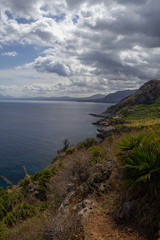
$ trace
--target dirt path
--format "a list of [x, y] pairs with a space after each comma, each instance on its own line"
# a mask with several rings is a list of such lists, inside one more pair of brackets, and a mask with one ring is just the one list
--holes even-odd
[[93, 211], [85, 218], [84, 223], [84, 229], [86, 238], [84, 239], [89, 240], [146, 240], [146, 239], [138, 235], [139, 234], [134, 232], [130, 229], [127, 229], [121, 228], [117, 225], [109, 214], [102, 213], [97, 211]]

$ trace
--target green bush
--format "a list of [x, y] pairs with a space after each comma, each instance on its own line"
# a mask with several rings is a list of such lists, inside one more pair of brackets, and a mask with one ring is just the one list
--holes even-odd
[[16, 223], [29, 217], [32, 217], [35, 213], [35, 208], [34, 206], [27, 203], [21, 203], [16, 206], [16, 207], [13, 211], [8, 213], [6, 217], [3, 219], [4, 223], [8, 226], [11, 226]]
[[29, 179], [27, 178], [26, 178], [22, 180], [18, 183], [19, 188], [20, 187], [21, 187], [21, 191], [24, 195], [26, 191], [26, 189], [29, 183]]
[[94, 138], [87, 138], [87, 139], [83, 141], [78, 143], [77, 146], [78, 149], [85, 148], [89, 148], [90, 147], [98, 144], [98, 141]]
[[52, 164], [58, 160], [60, 158], [57, 156], [53, 158], [51, 162], [51, 164]]
[[42, 203], [41, 201], [39, 207], [40, 211], [43, 211], [49, 207], [50, 203], [47, 201], [43, 201]]
[[22, 194], [19, 192], [15, 190], [11, 192], [7, 192], [6, 190], [2, 189], [0, 189], [0, 219], [3, 219], [4, 215], [5, 217], [7, 213], [13, 209], [13, 207], [23, 199], [23, 194]]
[[31, 175], [31, 180], [38, 181], [38, 183], [39, 187], [46, 186], [46, 182], [51, 178], [52, 174], [51, 170], [43, 170], [39, 172], [32, 176]]
[[148, 193], [156, 196], [160, 194], [160, 143], [155, 134], [149, 134], [140, 133], [137, 135], [132, 134], [124, 136], [122, 140], [118, 144], [118, 152], [117, 154], [123, 167], [124, 178], [127, 186], [129, 190], [136, 190], [143, 194]]
[[89, 152], [90, 151], [92, 155], [92, 160], [90, 161], [94, 164], [98, 163], [100, 159], [100, 158], [102, 155], [100, 147], [96, 146], [93, 146], [89, 148]]
[[48, 169], [43, 170], [39, 172], [38, 172], [32, 176], [31, 175], [31, 180], [33, 181], [37, 181], [38, 185], [38, 189], [37, 189], [39, 193], [37, 196], [39, 199], [43, 201], [46, 200], [47, 186], [47, 184], [50, 179], [53, 175], [55, 171], [55, 167], [52, 167], [52, 168], [48, 170]]
[[67, 154], [71, 154], [76, 151], [78, 150], [74, 147], [71, 148], [69, 148], [64, 152]]
[[29, 184], [32, 183], [36, 182], [36, 185], [38, 185], [37, 191], [40, 193], [36, 196], [42, 200], [44, 200], [45, 197], [46, 199], [46, 189], [47, 183], [51, 177], [52, 177], [55, 172], [56, 168], [55, 167], [51, 167], [53, 168], [43, 170], [36, 173], [28, 178], [26, 178], [22, 180], [18, 183], [18, 186], [21, 187], [21, 193], [26, 194], [26, 191]]

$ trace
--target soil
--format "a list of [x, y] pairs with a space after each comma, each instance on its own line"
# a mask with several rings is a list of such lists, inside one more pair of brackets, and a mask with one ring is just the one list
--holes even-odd
[[84, 222], [85, 240], [146, 240], [146, 238], [145, 238], [132, 230], [133, 229], [127, 228], [117, 225], [110, 213], [106, 213], [102, 212], [96, 210], [89, 213], [89, 215], [85, 217]]

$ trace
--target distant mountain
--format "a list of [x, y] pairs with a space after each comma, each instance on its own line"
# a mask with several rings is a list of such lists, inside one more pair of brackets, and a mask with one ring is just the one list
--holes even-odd
[[118, 91], [114, 93], [109, 94], [103, 98], [97, 100], [96, 102], [112, 103], [117, 103], [122, 100], [122, 99], [131, 95], [135, 93], [136, 90], [125, 90], [121, 91]]
[[7, 96], [0, 94], [0, 99], [10, 99], [14, 97], [11, 96]]
[[97, 95], [93, 95], [89, 97], [77, 98], [76, 97], [76, 101], [81, 102], [86, 102], [84, 101], [88, 102], [92, 102], [99, 101], [105, 97], [107, 95], [99, 94], [95, 94]]
[[10, 96], [5, 96], [0, 94], [0, 99], [6, 99], [23, 100], [34, 100], [51, 101], [69, 101], [86, 102], [92, 102], [109, 103], [116, 103], [118, 102], [125, 97], [127, 97], [130, 95], [135, 93], [135, 90], [126, 90], [122, 91], [118, 91], [114, 93], [108, 94], [107, 96], [103, 94], [98, 94], [87, 97], [77, 97], [79, 98], [66, 96], [54, 97], [41, 97], [43, 96], [35, 97], [25, 97], [17, 98]]
[[95, 94], [97, 95], [93, 95], [87, 98], [92, 100], [96, 99], [100, 99], [105, 98], [106, 95], [100, 94]]

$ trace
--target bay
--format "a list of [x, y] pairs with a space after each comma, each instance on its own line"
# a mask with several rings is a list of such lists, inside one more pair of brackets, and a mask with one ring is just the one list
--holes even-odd
[[[0, 176], [3, 176], [8, 179], [14, 184], [15, 184], [26, 176], [23, 167], [27, 169], [28, 174], [32, 174], [46, 167], [52, 160], [56, 154], [58, 149], [62, 148], [64, 139], [67, 138], [71, 145], [83, 140], [88, 137], [96, 137], [96, 126], [92, 125], [91, 123], [97, 120], [88, 113], [93, 113], [97, 114], [106, 110], [111, 104], [101, 103], [91, 103], [47, 101], [9, 101], [0, 101]], [[6, 187], [6, 182], [0, 177], [0, 186]]]

